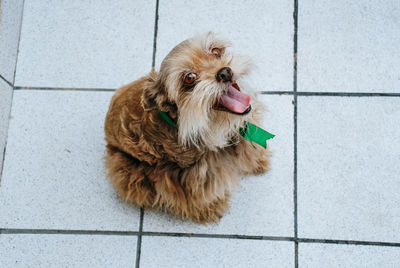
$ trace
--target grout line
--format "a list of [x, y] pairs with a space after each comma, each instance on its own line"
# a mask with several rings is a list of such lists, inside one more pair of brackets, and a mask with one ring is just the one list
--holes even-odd
[[25, 5], [25, 0], [23, 0], [21, 11], [21, 16], [20, 20], [19, 33], [18, 40], [16, 57], [14, 70], [13, 81], [14, 82], [10, 83], [5, 79], [1, 76], [12, 88], [10, 103], [10, 106], [8, 115], [7, 128], [4, 146], [2, 162], [0, 173], [0, 185], [1, 183], [2, 175], [3, 175], [5, 159], [7, 147], [8, 137], [9, 123], [12, 109], [13, 99], [15, 87], [15, 79], [17, 67], [19, 52], [22, 28], [23, 18], [24, 9]]
[[352, 97], [400, 97], [400, 93], [377, 93], [359, 92], [361, 93], [355, 92], [297, 92], [298, 97], [299, 96], [333, 96]]
[[105, 88], [69, 88], [51, 87], [24, 87], [18, 86], [13, 89], [18, 90], [43, 90], [62, 91], [102, 91], [113, 92], [117, 89]]
[[0, 185], [1, 187], [1, 182], [3, 174], [5, 159], [6, 150], [7, 144], [7, 138], [4, 144], [4, 148], [2, 153], [3, 155], [1, 166], [0, 175]]
[[297, 193], [298, 195], [297, 188], [297, 105], [298, 107], [297, 98], [298, 94], [297, 89], [297, 66], [298, 44], [298, 0], [294, 0], [294, 4], [293, 19], [294, 24], [293, 47], [293, 59], [294, 63], [293, 68], [293, 99], [294, 111], [293, 115], [294, 125], [294, 133], [293, 137], [294, 145], [294, 163], [293, 186], [294, 218], [294, 263], [295, 268], [299, 268], [298, 259], [299, 259], [298, 254], [298, 206]]
[[[144, 213], [144, 208], [140, 208], [140, 215], [139, 234], [137, 240], [136, 262], [135, 267], [138, 268], [140, 267], [141, 247], [142, 245], [143, 227]], [[158, 23], [158, 19], [159, 17], [158, 13], [159, 7], [159, 0], [156, 0], [155, 14], [154, 27], [153, 45], [152, 62], [152, 70], [154, 70], [155, 65], [155, 61], [157, 46]]]
[[137, 240], [137, 244], [136, 259], [136, 263], [135, 267], [138, 268], [140, 267], [141, 248], [142, 243], [143, 227], [144, 209], [142, 208], [140, 208], [140, 219], [139, 230], [139, 234]]
[[127, 231], [112, 231], [90, 230], [73, 230], [51, 229], [20, 229], [6, 228], [2, 228], [4, 229], [0, 229], [0, 233], [3, 234], [53, 234], [76, 235], [106, 235], [129, 236], [135, 236], [139, 234], [139, 232]]
[[157, 42], [158, 26], [159, 12], [158, 14], [159, 8], [159, 0], [156, 0], [155, 18], [154, 27], [153, 47], [152, 64], [152, 68], [156, 67], [155, 66], [155, 61], [157, 46]]
[[25, 4], [25, 0], [23, 0], [21, 14], [19, 30], [18, 42], [17, 46], [17, 50], [15, 62], [15, 66], [13, 80], [13, 85], [15, 85], [16, 72], [17, 70], [18, 61], [20, 46], [20, 42], [22, 33], [22, 29], [24, 14]]
[[72, 230], [50, 229], [19, 229], [5, 228], [0, 230], [0, 234], [53, 234], [76, 235], [105, 235], [128, 236], [151, 236], [160, 237], [158, 236], [167, 237], [184, 237], [209, 238], [230, 239], [259, 240], [282, 241], [294, 242], [294, 237], [268, 236], [237, 235], [229, 234], [218, 234], [196, 233], [163, 232], [137, 231], [107, 231], [85, 230]]
[[[296, 91], [297, 96], [324, 96], [347, 97], [400, 97], [400, 93], [371, 93], [363, 92], [365, 93], [349, 92], [300, 92]], [[109, 88], [72, 88], [50, 87], [34, 87], [16, 86], [13, 90], [41, 90], [64, 91], [91, 91], [95, 92], [100, 91], [111, 92], [115, 92], [117, 89]], [[259, 91], [260, 94], [265, 95], [294, 95], [295, 93], [294, 91]]]
[[286, 241], [293, 242], [295, 238], [291, 237], [269, 236], [244, 235], [222, 234], [218, 234], [196, 233], [175, 233], [155, 232], [143, 232], [142, 234], [146, 236], [161, 236], [178, 237], [199, 238], [206, 238], [227, 239], [232, 239], [253, 240], [259, 240], [280, 241]]
[[370, 241], [350, 240], [344, 240], [326, 239], [322, 239], [302, 238], [298, 238], [298, 242], [305, 243], [311, 243], [332, 244], [352, 245], [373, 246], [377, 246], [396, 247], [400, 247], [400, 243], [392, 242], [378, 242]]
[[104, 235], [127, 236], [138, 236], [171, 237], [205, 238], [226, 239], [260, 240], [273, 241], [279, 241], [296, 242], [296, 240], [300, 243], [309, 243], [332, 244], [350, 245], [373, 246], [400, 247], [400, 242], [377, 242], [373, 241], [351, 240], [325, 239], [299, 238], [280, 236], [268, 236], [246, 235], [218, 234], [196, 233], [163, 232], [137, 231], [120, 231], [74, 230], [50, 229], [22, 229], [4, 228], [0, 230], [0, 234], [46, 234], [55, 235], [59, 234], [68, 235]]
[[292, 95], [294, 94], [293, 91], [261, 91], [258, 93], [265, 95]]
[[9, 85], [9, 86], [13, 88], [14, 87], [12, 83], [10, 82], [4, 77], [0, 74], [0, 79], [5, 80], [3, 81]]
[[[400, 93], [377, 93], [359, 92], [361, 93], [355, 92], [300, 92], [296, 90], [296, 94], [298, 96], [326, 96], [347, 97], [400, 97]], [[262, 91], [259, 93], [263, 94], [268, 95], [294, 95], [295, 93], [294, 91]]]

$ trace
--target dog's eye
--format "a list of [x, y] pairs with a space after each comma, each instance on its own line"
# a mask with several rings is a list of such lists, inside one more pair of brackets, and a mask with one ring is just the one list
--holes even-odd
[[218, 48], [214, 48], [211, 50], [212, 54], [213, 54], [217, 57], [220, 57], [221, 55], [221, 50]]
[[187, 85], [192, 85], [195, 81], [197, 77], [196, 74], [192, 73], [187, 73], [184, 77], [184, 84]]

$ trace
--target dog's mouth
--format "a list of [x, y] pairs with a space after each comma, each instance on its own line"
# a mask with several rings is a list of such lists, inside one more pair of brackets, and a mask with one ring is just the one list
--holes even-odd
[[245, 115], [251, 111], [251, 107], [250, 103], [251, 99], [251, 96], [241, 92], [239, 87], [235, 82], [230, 84], [228, 89], [221, 97], [213, 108], [217, 110], [225, 111], [236, 114], [241, 115]]

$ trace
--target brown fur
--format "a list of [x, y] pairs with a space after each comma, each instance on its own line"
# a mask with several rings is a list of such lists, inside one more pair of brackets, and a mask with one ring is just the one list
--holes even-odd
[[[267, 171], [268, 161], [266, 151], [260, 146], [254, 146], [237, 134], [237, 125], [246, 120], [259, 124], [260, 114], [259, 103], [253, 103], [253, 111], [247, 116], [236, 115], [223, 111], [210, 110], [205, 112], [203, 108], [209, 106], [197, 106], [190, 103], [191, 99], [201, 95], [211, 87], [201, 85], [189, 91], [182, 89], [181, 78], [183, 70], [190, 70], [199, 74], [199, 81], [207, 81], [213, 85], [217, 95], [220, 86], [214, 81], [216, 72], [221, 68], [232, 64], [232, 57], [228, 56], [217, 59], [207, 52], [209, 44], [225, 49], [227, 42], [216, 39], [213, 33], [187, 40], [175, 47], [163, 61], [160, 72], [153, 71], [146, 76], [118, 90], [112, 99], [105, 123], [106, 145], [106, 164], [109, 177], [122, 198], [141, 207], [166, 210], [181, 218], [188, 219], [201, 223], [218, 222], [228, 208], [230, 191], [238, 182], [240, 175], [259, 174]], [[195, 125], [202, 120], [208, 122], [203, 129], [195, 129], [188, 139], [184, 139], [185, 127], [192, 127], [188, 122]], [[160, 115], [157, 108], [168, 113], [171, 118], [177, 122], [180, 131], [168, 124]], [[248, 72], [244, 70], [236, 71], [232, 68], [238, 80]], [[189, 117], [184, 118], [192, 111], [194, 115], [193, 119]], [[201, 118], [202, 114], [206, 114], [209, 118]], [[206, 105], [212, 106], [211, 101]], [[229, 133], [218, 133], [224, 131]]]

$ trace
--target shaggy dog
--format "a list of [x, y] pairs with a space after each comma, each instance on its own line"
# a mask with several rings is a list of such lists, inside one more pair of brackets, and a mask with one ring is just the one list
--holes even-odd
[[230, 190], [238, 183], [239, 176], [267, 172], [268, 160], [266, 150], [245, 140], [239, 133], [239, 129], [246, 121], [256, 124], [261, 120], [261, 104], [245, 92], [244, 78], [249, 72], [251, 63], [243, 57], [235, 56], [228, 49], [229, 43], [218, 38], [212, 32], [183, 41], [176, 46], [163, 61], [159, 72], [153, 71], [138, 80], [119, 89], [113, 96], [105, 122], [106, 147], [106, 164], [109, 177], [122, 198], [141, 207], [167, 210], [178, 217], [195, 221], [200, 223], [217, 222], [229, 207]]

